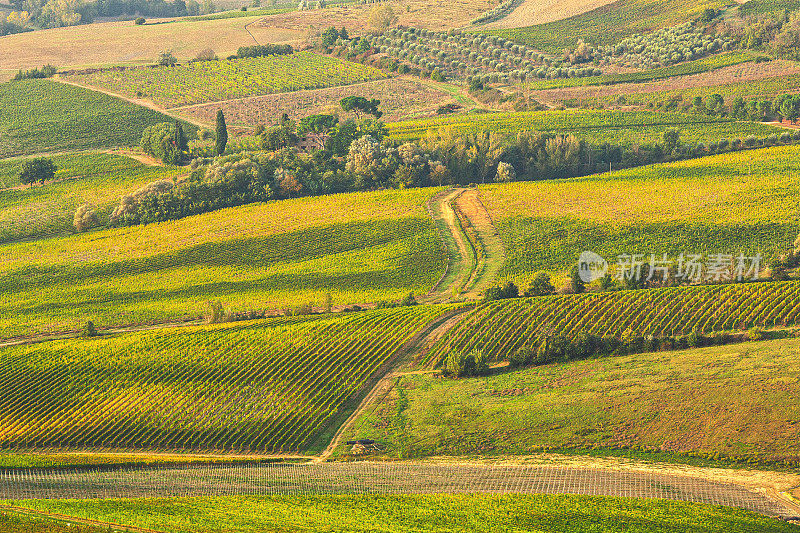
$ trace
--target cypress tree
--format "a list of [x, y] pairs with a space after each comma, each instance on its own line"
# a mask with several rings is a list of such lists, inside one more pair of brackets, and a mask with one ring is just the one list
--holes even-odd
[[220, 155], [224, 154], [228, 139], [228, 134], [224, 115], [221, 109], [217, 111], [216, 120], [216, 153]]

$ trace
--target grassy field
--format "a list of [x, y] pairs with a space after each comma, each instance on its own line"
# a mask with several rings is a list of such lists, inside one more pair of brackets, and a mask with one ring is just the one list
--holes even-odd
[[[0, 109], [4, 110], [0, 117], [0, 158], [44, 152], [107, 148], [138, 145], [143, 131], [147, 126], [161, 122], [175, 120], [160, 113], [96, 92], [47, 80], [25, 80], [0, 85]], [[184, 124], [185, 131], [191, 136], [196, 131], [196, 127]]]
[[399, 122], [387, 124], [391, 137], [400, 140], [418, 139], [425, 136], [428, 130], [448, 129], [460, 133], [475, 133], [481, 131], [493, 131], [507, 133], [530, 130], [546, 131], [560, 133], [573, 133], [591, 142], [598, 143], [609, 142], [629, 146], [661, 142], [665, 130], [673, 128], [681, 129], [681, 139], [685, 142], [710, 142], [725, 138], [744, 138], [751, 135], [764, 136], [783, 131], [774, 127], [760, 124], [676, 113], [659, 113], [648, 111], [631, 112], [604, 110], [549, 110], [531, 112], [470, 114]]
[[[254, 24], [264, 17], [259, 15], [247, 17], [205, 21], [179, 20], [157, 24], [137, 25], [132, 21], [99, 23], [38, 31], [7, 36], [0, 39], [0, 70], [30, 69], [45, 64], [52, 64], [62, 68], [82, 68], [115, 65], [130, 65], [155, 64], [159, 51], [170, 50], [181, 61], [192, 59], [202, 50], [213, 49], [221, 58], [235, 53], [238, 47], [252, 45], [254, 37], [260, 43], [294, 42], [304, 37], [304, 31], [275, 28], [262, 28]], [[243, 28], [249, 24], [250, 33]]]
[[616, 44], [619, 40], [636, 33], [643, 33], [679, 24], [699, 17], [707, 7], [720, 8], [726, 3], [718, 0], [618, 0], [612, 3], [573, 17], [544, 24], [514, 29], [493, 30], [492, 33], [529, 45], [546, 52], [560, 54], [565, 47], [575, 47], [578, 37], [591, 44], [604, 45]]
[[70, 81], [107, 90], [130, 97], [144, 98], [166, 108], [304, 89], [311, 89], [364, 82], [385, 77], [383, 73], [371, 67], [309, 52], [298, 52], [291, 55], [198, 62], [174, 67], [140, 68], [122, 71], [114, 70], [99, 71], [91, 74], [69, 76]]
[[708, 505], [653, 500], [567, 495], [466, 495], [275, 496], [271, 497], [244, 496], [165, 499], [97, 500], [26, 500], [15, 504], [44, 511], [178, 533], [209, 533], [213, 531], [248, 532], [253, 531], [378, 531], [395, 533], [461, 531], [481, 532], [512, 531], [627, 533], [708, 533], [722, 531], [734, 531], [742, 533], [786, 533], [800, 531], [800, 527], [746, 511]]
[[208, 300], [220, 300], [228, 310], [278, 309], [312, 302], [320, 307], [330, 292], [334, 306], [401, 298], [412, 291], [419, 295], [429, 290], [444, 272], [446, 259], [441, 253], [441, 241], [423, 205], [436, 190], [415, 189], [285, 200], [228, 209], [158, 224], [96, 231], [68, 237], [0, 245], [0, 336], [79, 328], [85, 320], [94, 320], [99, 327], [204, 315]]
[[800, 178], [796, 170], [800, 160], [800, 147], [776, 147], [707, 157], [683, 162], [648, 166], [578, 179], [499, 184], [482, 187], [480, 195], [506, 246], [506, 264], [501, 275], [515, 279], [523, 288], [532, 274], [541, 269], [560, 275], [570, 269], [582, 251], [591, 249], [613, 263], [619, 253], [668, 254], [674, 258], [681, 253], [761, 253], [766, 259], [790, 249], [800, 230], [795, 205], [800, 189]]
[[[403, 454], [448, 455], [507, 453], [523, 454], [547, 450], [593, 451], [640, 450], [666, 454], [769, 463], [797, 463], [800, 411], [797, 385], [800, 380], [800, 339], [790, 339], [606, 358], [546, 365], [513, 372], [499, 372], [488, 377], [453, 380], [427, 375], [409, 375], [399, 378], [393, 396], [353, 423], [360, 438], [372, 438], [392, 444], [395, 454], [403, 441], [409, 443]], [[402, 392], [403, 402], [397, 402], [398, 390]]]
[[630, 338], [634, 337], [662, 339], [689, 334], [694, 331], [705, 333], [760, 327], [789, 326], [800, 322], [800, 284], [796, 282], [772, 283], [753, 283], [682, 287], [518, 299], [489, 303], [472, 311], [442, 338], [426, 356], [427, 366], [433, 367], [441, 363], [453, 351], [468, 352], [474, 349], [482, 350], [490, 360], [506, 360], [521, 347], [539, 348], [543, 343], [545, 334], [562, 336], [572, 340], [584, 334], [602, 337]]
[[[151, 167], [127, 157], [107, 154], [89, 153], [80, 153], [54, 157], [53, 161], [58, 168], [54, 183], [0, 191], [0, 242], [59, 234], [70, 234], [74, 232], [73, 217], [76, 208], [87, 203], [95, 208], [101, 224], [107, 223], [110, 212], [122, 195], [133, 191], [147, 183], [184, 174], [186, 170], [175, 168]], [[0, 160], [0, 183], [6, 187], [17, 186], [19, 167], [22, 159]]]
[[69, 340], [6, 348], [0, 351], [0, 419], [0, 445], [5, 449], [116, 449], [260, 452], [301, 451], [325, 445], [314, 440], [344, 405], [403, 344], [430, 321], [446, 311], [448, 307], [420, 306], [315, 317], [278, 318], [230, 325], [177, 328], [87, 340]]
[[347, 116], [342, 110], [339, 103], [342, 98], [353, 95], [381, 101], [380, 109], [383, 113], [381, 119], [385, 121], [402, 120], [425, 114], [433, 113], [438, 106], [453, 101], [450, 95], [436, 88], [417, 81], [392, 78], [389, 79], [338, 87], [282, 93], [187, 107], [179, 111], [179, 115], [213, 125], [218, 108], [222, 109], [228, 125], [250, 127], [275, 124], [284, 112], [297, 121], [307, 115], [325, 113]]

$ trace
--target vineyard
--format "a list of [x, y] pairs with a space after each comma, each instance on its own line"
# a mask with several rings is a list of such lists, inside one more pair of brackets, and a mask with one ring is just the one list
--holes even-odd
[[381, 101], [382, 120], [389, 121], [408, 119], [420, 114], [434, 112], [438, 106], [451, 101], [451, 97], [444, 92], [420, 82], [393, 78], [354, 85], [288, 93], [283, 93], [188, 107], [180, 110], [181, 115], [206, 123], [213, 123], [217, 109], [223, 109], [228, 125], [243, 126], [271, 125], [276, 123], [284, 112], [296, 120], [312, 114], [336, 113], [343, 114], [338, 105], [339, 101], [348, 96], [362, 96], [368, 99], [377, 99]]
[[540, 345], [545, 337], [555, 335], [573, 339], [583, 334], [605, 337], [676, 337], [696, 331], [703, 333], [745, 329], [756, 327], [789, 326], [800, 322], [800, 284], [793, 282], [777, 282], [684, 287], [522, 299], [483, 305], [475, 309], [444, 337], [428, 355], [428, 364], [435, 366], [453, 350], [468, 352], [473, 349], [483, 350], [491, 359], [504, 360], [522, 346]]
[[142, 67], [125, 70], [103, 70], [88, 74], [78, 74], [68, 77], [71, 81], [100, 88], [130, 97], [146, 98], [161, 106], [168, 108], [304, 89], [313, 89], [371, 81], [385, 77], [383, 73], [374, 68], [308, 52], [298, 52], [291, 55], [194, 62], [173, 67]]
[[168, 449], [172, 450], [281, 451], [309, 449], [322, 428], [366, 382], [411, 336], [448, 308], [427, 306], [329, 316], [273, 319], [269, 321], [130, 334], [104, 339], [62, 341], [0, 350], [0, 403], [2, 407], [0, 445], [4, 448]]
[[[39, 186], [0, 191], [0, 243], [26, 238], [41, 237], [74, 232], [73, 215], [78, 206], [89, 204], [98, 214], [98, 225], [107, 222], [107, 215], [120, 196], [130, 192], [147, 183], [161, 179], [174, 177], [186, 172], [180, 169], [172, 168], [149, 167], [126, 157], [104, 154], [81, 153], [55, 157], [53, 160], [57, 167], [55, 182]], [[0, 161], [0, 186], [17, 185], [19, 160]]]
[[[147, 126], [172, 119], [160, 113], [93, 91], [46, 80], [25, 80], [0, 85], [0, 108], [4, 110], [0, 117], [0, 158], [49, 151], [62, 151], [82, 149], [95, 149], [137, 145], [143, 131]], [[197, 129], [185, 123], [184, 128], [190, 136]]]
[[631, 112], [607, 110], [549, 110], [543, 111], [509, 113], [505, 112], [463, 115], [397, 122], [387, 124], [391, 137], [398, 140], [412, 140], [424, 137], [429, 130], [447, 130], [457, 133], [476, 133], [480, 131], [491, 131], [505, 133], [533, 130], [561, 133], [573, 133], [589, 142], [598, 143], [608, 142], [630, 146], [641, 144], [661, 142], [664, 130], [676, 128], [681, 130], [681, 140], [685, 142], [715, 142], [723, 138], [743, 138], [751, 136], [761, 137], [782, 131], [772, 126], [705, 116], [693, 116], [677, 113], [660, 113], [648, 111]]
[[207, 313], [207, 300], [221, 301], [228, 311], [281, 310], [311, 303], [320, 309], [330, 293], [333, 306], [372, 303], [381, 300], [399, 300], [411, 292], [422, 296], [443, 275], [447, 259], [441, 253], [442, 242], [424, 206], [432, 191], [425, 188], [283, 200], [231, 208], [170, 222], [126, 228], [102, 230], [61, 238], [0, 245], [0, 299], [4, 311], [0, 317], [0, 337], [40, 332], [78, 329], [87, 320], [93, 320], [99, 327], [199, 317]]
[[615, 45], [620, 41], [634, 34], [644, 34], [652, 31], [677, 25], [698, 18], [706, 8], [721, 8], [725, 3], [715, 0], [618, 0], [610, 4], [571, 18], [523, 28], [495, 30], [492, 33], [533, 47], [549, 53], [558, 54], [565, 48], [575, 47], [578, 37], [593, 45]]
[[522, 288], [536, 271], [544, 270], [559, 274], [569, 270], [583, 250], [591, 250], [612, 261], [621, 253], [671, 254], [690, 253], [761, 253], [767, 260], [789, 249], [800, 231], [795, 215], [795, 200], [800, 192], [800, 177], [795, 170], [800, 162], [800, 147], [776, 147], [643, 167], [579, 179], [490, 185], [481, 189], [481, 197], [505, 244], [507, 260], [502, 276], [515, 279]]

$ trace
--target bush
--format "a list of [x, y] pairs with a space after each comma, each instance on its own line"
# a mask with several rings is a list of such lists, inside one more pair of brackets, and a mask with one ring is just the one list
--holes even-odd
[[762, 340], [764, 337], [764, 331], [758, 327], [754, 327], [747, 331], [746, 338], [747, 340], [754, 341]]
[[73, 223], [76, 231], [81, 232], [98, 225], [99, 221], [95, 211], [91, 209], [88, 204], [81, 205], [83, 206], [78, 207], [74, 215]]
[[32, 158], [23, 161], [19, 179], [20, 183], [25, 184], [32, 184], [36, 182], [43, 184], [47, 181], [53, 181], [57, 167], [50, 158]]
[[157, 64], [161, 66], [171, 66], [169, 67], [175, 66], [178, 62], [174, 55], [173, 55], [171, 51], [163, 51], [160, 52], [157, 60]]
[[80, 332], [80, 336], [84, 338], [89, 338], [98, 336], [98, 333], [94, 324], [92, 321], [87, 321], [84, 325]]
[[485, 290], [483, 300], [486, 301], [493, 301], [497, 300], [515, 298], [519, 297], [519, 291], [517, 286], [511, 281], [507, 281], [503, 286], [494, 286]]
[[221, 323], [225, 321], [226, 315], [222, 303], [218, 301], [208, 301], [209, 313], [206, 319], [209, 324]]
[[144, 25], [146, 21], [144, 17], [137, 17], [134, 22], [135, 22], [135, 25]]
[[469, 352], [464, 352], [456, 350], [450, 353], [446, 360], [445, 364], [444, 373], [454, 377], [471, 377], [480, 376], [488, 374], [489, 369], [486, 357], [482, 350], [475, 349]]
[[147, 127], [143, 132], [140, 145], [144, 152], [163, 161], [166, 164], [180, 164], [189, 155], [186, 151], [186, 140], [184, 135], [181, 140], [176, 140], [180, 133], [177, 129], [181, 126], [177, 123], [164, 122]]
[[552, 285], [550, 277], [546, 272], [537, 272], [524, 294], [527, 297], [531, 297], [549, 295], [555, 293], [555, 287]]

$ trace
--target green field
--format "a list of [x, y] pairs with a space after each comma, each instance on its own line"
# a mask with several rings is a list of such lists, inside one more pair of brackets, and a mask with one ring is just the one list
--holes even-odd
[[446, 334], [427, 355], [427, 365], [436, 366], [453, 351], [468, 352], [474, 349], [482, 350], [490, 360], [506, 360], [521, 347], [539, 348], [543, 343], [545, 335], [559, 335], [571, 340], [583, 335], [593, 335], [597, 337], [642, 338], [642, 345], [649, 338], [661, 339], [688, 335], [692, 332], [705, 333], [760, 327], [789, 326], [800, 322], [800, 285], [796, 282], [773, 282], [712, 285], [542, 297], [529, 299], [516, 299], [486, 304], [475, 309]]
[[304, 89], [315, 89], [376, 80], [386, 77], [381, 71], [371, 67], [309, 52], [299, 52], [290, 55], [197, 62], [171, 67], [148, 68], [144, 67], [125, 70], [103, 70], [90, 74], [69, 76], [71, 81], [108, 90], [125, 96], [145, 98], [166, 108]]
[[99, 327], [198, 317], [207, 312], [207, 300], [221, 301], [228, 310], [282, 309], [312, 303], [321, 308], [329, 292], [334, 306], [398, 300], [410, 292], [425, 294], [443, 274], [448, 259], [442, 254], [442, 243], [424, 205], [435, 189], [412, 189], [403, 191], [346, 194], [276, 201], [225, 209], [175, 221], [125, 228], [98, 230], [72, 236], [0, 245], [0, 337], [79, 328], [87, 320], [93, 320]]
[[733, 51], [670, 66], [641, 71], [622, 74], [613, 74], [580, 78], [566, 78], [547, 80], [536, 80], [526, 86], [532, 90], [541, 90], [570, 87], [577, 87], [626, 83], [646, 82], [678, 76], [683, 76], [716, 70], [725, 67], [745, 63], [753, 60], [755, 56], [749, 52]]
[[419, 306], [313, 317], [281, 318], [227, 325], [164, 329], [89, 340], [65, 340], [0, 350], [0, 447], [7, 449], [123, 449], [261, 452], [300, 451], [325, 447], [315, 439], [344, 405], [409, 338], [449, 308], [438, 306]]
[[[143, 130], [149, 125], [175, 120], [160, 113], [96, 92], [47, 80], [26, 80], [0, 84], [0, 137], [0, 158], [43, 152], [66, 151], [85, 149], [97, 149], [138, 145]], [[190, 136], [196, 131], [195, 127], [185, 124], [184, 128]]]
[[724, 253], [753, 255], [759, 252], [767, 259], [789, 250], [800, 231], [795, 205], [800, 191], [800, 147], [776, 147], [707, 157], [682, 162], [654, 165], [583, 178], [490, 185], [481, 188], [480, 195], [506, 246], [506, 263], [501, 276], [515, 279], [523, 288], [534, 271], [544, 270], [560, 275], [572, 268], [582, 250], [594, 251], [613, 263], [620, 253], [667, 254], [674, 259], [682, 252], [695, 254]]
[[387, 124], [391, 137], [397, 140], [411, 140], [423, 137], [430, 130], [444, 129], [460, 133], [476, 133], [482, 131], [492, 131], [511, 134], [520, 131], [534, 130], [561, 133], [573, 133], [590, 142], [599, 144], [607, 142], [628, 146], [661, 143], [664, 130], [675, 128], [681, 130], [681, 140], [685, 142], [714, 142], [723, 138], [744, 138], [751, 135], [759, 137], [782, 132], [777, 128], [766, 125], [705, 116], [696, 116], [678, 113], [659, 113], [648, 111], [629, 112], [608, 110], [549, 110], [543, 111], [509, 113], [503, 112], [461, 115], [391, 123]]
[[376, 531], [396, 533], [462, 531], [481, 532], [514, 531], [622, 533], [709, 533], [723, 531], [742, 533], [787, 533], [800, 531], [798, 526], [746, 511], [716, 506], [669, 501], [568, 495], [468, 495], [343, 496], [287, 496], [259, 497], [255, 496], [112, 500], [24, 500], [15, 504], [44, 511], [176, 533], [246, 532], [265, 531]]
[[[106, 154], [80, 153], [54, 157], [53, 161], [58, 168], [54, 183], [18, 189], [0, 190], [0, 243], [27, 238], [45, 237], [49, 235], [74, 233], [73, 216], [77, 207], [87, 203], [96, 208], [100, 224], [106, 224], [111, 211], [122, 195], [132, 192], [147, 183], [184, 174], [185, 170], [174, 168], [150, 167], [127, 157]], [[23, 160], [0, 160], [0, 184], [7, 186], [18, 186], [19, 166]]]
[[[800, 405], [796, 389], [800, 378], [800, 339], [790, 339], [595, 359], [535, 367], [515, 372], [501, 371], [487, 377], [454, 380], [437, 378], [431, 375], [409, 375], [398, 378], [397, 389], [404, 391], [404, 402], [387, 401], [353, 423], [360, 438], [370, 438], [389, 443], [409, 442], [403, 456], [513, 453], [518, 454], [563, 450], [574, 453], [650, 452], [663, 459], [679, 460], [683, 456], [720, 460], [728, 459], [756, 463], [787, 463], [796, 466], [800, 447]], [[398, 412], [408, 424], [398, 430]]]
[[571, 18], [524, 28], [497, 30], [491, 32], [550, 53], [560, 54], [565, 47], [575, 47], [578, 37], [593, 45], [611, 45], [633, 34], [647, 32], [676, 25], [699, 17], [707, 7], [722, 8], [726, 3], [718, 0], [618, 0], [610, 4]]

